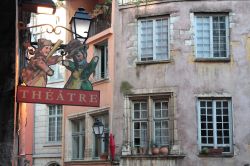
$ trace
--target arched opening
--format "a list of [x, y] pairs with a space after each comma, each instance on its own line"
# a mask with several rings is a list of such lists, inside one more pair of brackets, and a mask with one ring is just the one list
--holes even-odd
[[56, 162], [51, 162], [53, 163], [49, 163], [48, 166], [59, 166], [61, 165]]

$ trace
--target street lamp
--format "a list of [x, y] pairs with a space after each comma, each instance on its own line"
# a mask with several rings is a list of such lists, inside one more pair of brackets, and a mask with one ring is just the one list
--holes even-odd
[[99, 137], [101, 137], [104, 131], [104, 126], [102, 122], [98, 119], [96, 119], [92, 127], [93, 129], [94, 134]]
[[107, 141], [109, 140], [108, 144], [109, 142], [110, 153], [112, 161], [114, 160], [115, 156], [115, 142], [114, 137], [112, 133], [110, 133], [110, 136], [102, 137], [102, 135], [104, 131], [104, 126], [102, 122], [98, 119], [95, 119], [95, 121], [92, 127], [93, 129], [93, 131], [96, 137], [97, 136], [99, 138], [103, 138], [104, 140], [102, 141]]
[[[92, 20], [89, 14], [82, 8], [78, 8], [71, 20], [70, 19], [71, 29], [65, 28], [67, 27], [61, 26], [59, 25], [54, 27], [53, 25], [49, 24], [42, 24], [26, 27], [25, 27], [24, 23], [20, 22], [19, 25], [19, 30], [25, 30], [40, 27], [47, 27], [46, 30], [47, 33], [54, 33], [57, 35], [59, 35], [61, 33], [60, 28], [64, 29], [72, 33], [74, 39], [80, 40], [83, 43], [81, 44], [85, 44], [86, 40], [87, 40], [91, 23], [91, 19]], [[66, 46], [62, 44], [60, 47], [60, 48], [64, 48]], [[31, 42], [35, 45], [38, 44], [35, 42]], [[43, 33], [46, 31], [42, 31], [39, 33]]]
[[85, 10], [84, 8], [78, 8], [74, 15], [71, 19], [69, 24], [71, 24], [71, 29], [73, 33], [73, 38], [76, 39], [80, 40], [81, 42], [85, 43], [88, 37], [90, 25], [92, 20], [89, 14]]

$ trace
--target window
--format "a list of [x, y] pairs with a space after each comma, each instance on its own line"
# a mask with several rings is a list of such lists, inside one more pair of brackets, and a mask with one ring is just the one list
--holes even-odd
[[196, 14], [195, 17], [195, 26], [196, 32], [195, 30], [196, 50], [196, 57], [199, 58], [229, 58], [229, 34], [228, 17], [227, 15], [221, 14], [208, 15], [206, 14], [202, 15], [200, 14]]
[[104, 127], [104, 132], [102, 136], [101, 137], [103, 138], [100, 138], [96, 136], [94, 136], [94, 156], [92, 157], [97, 158], [103, 153], [108, 153], [109, 148], [108, 144], [109, 146], [109, 118], [108, 114], [104, 114], [106, 115], [95, 116], [94, 119], [98, 119], [103, 123]]
[[161, 146], [168, 145], [170, 144], [169, 139], [170, 141], [169, 132], [169, 124], [168, 107], [168, 101], [164, 100], [156, 100], [158, 101], [154, 101], [154, 123], [155, 133], [154, 131], [155, 141], [156, 143]]
[[49, 83], [54, 82], [63, 81], [63, 77], [64, 73], [65, 70], [63, 66], [58, 64], [54, 64], [56, 65], [51, 65], [50, 67], [54, 72], [54, 74], [53, 75], [48, 77], [48, 81]]
[[48, 106], [49, 110], [49, 122], [48, 137], [48, 141], [51, 142], [61, 141], [62, 131], [62, 106], [60, 105], [50, 105]]
[[77, 120], [72, 120], [72, 153], [73, 151], [72, 159], [83, 159], [84, 157], [85, 141], [85, 120], [83, 119], [75, 119]]
[[[170, 106], [169, 108], [170, 96], [148, 96], [143, 99], [132, 99], [132, 125], [133, 127], [132, 140], [134, 147], [147, 147], [153, 142], [159, 146], [170, 146], [173, 142], [173, 114], [169, 114]], [[173, 112], [173, 108], [171, 111]]]
[[200, 151], [204, 148], [212, 149], [213, 148], [217, 149], [218, 148], [222, 148], [224, 153], [231, 153], [232, 151], [232, 121], [231, 104], [231, 100], [226, 98], [226, 99], [215, 98], [213, 99], [199, 98], [198, 101], [198, 111], [199, 131], [199, 135]]
[[104, 42], [97, 45], [95, 45], [95, 53], [99, 58], [98, 64], [97, 64], [94, 76], [96, 80], [100, 80], [103, 79], [108, 78], [108, 45], [107, 41]]
[[140, 60], [141, 61], [150, 61], [165, 60], [169, 59], [169, 53], [168, 42], [169, 38], [168, 25], [168, 18], [166, 17], [157, 17], [159, 18], [154, 18], [140, 19], [138, 25], [139, 23], [138, 30], [138, 40], [139, 38], [138, 47], [138, 52]]
[[148, 120], [148, 116], [147, 101], [135, 101], [133, 104], [133, 116], [134, 114], [133, 122], [133, 126], [134, 136], [133, 140], [134, 144], [134, 147], [145, 147], [147, 144], [147, 140]]

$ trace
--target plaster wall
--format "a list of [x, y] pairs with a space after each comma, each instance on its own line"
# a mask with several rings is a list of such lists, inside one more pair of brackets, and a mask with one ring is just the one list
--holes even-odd
[[[248, 122], [250, 117], [248, 110], [250, 103], [249, 97], [250, 91], [250, 78], [247, 76], [250, 71], [250, 47], [249, 43], [250, 31], [250, 26], [248, 20], [250, 13], [248, 9], [250, 6], [250, 1], [232, 1], [184, 1], [180, 2], [170, 1], [153, 2], [145, 5], [141, 4], [137, 5], [121, 6], [117, 6], [115, 23], [116, 27], [115, 34], [115, 41], [116, 45], [115, 50], [115, 75], [116, 81], [114, 95], [114, 116], [113, 127], [114, 133], [120, 133], [124, 126], [123, 115], [124, 117], [124, 97], [120, 90], [122, 81], [126, 81], [133, 86], [132, 90], [137, 90], [142, 92], [148, 89], [161, 88], [167, 89], [172, 87], [176, 88], [176, 98], [177, 106], [176, 117], [178, 132], [182, 150], [186, 157], [178, 161], [179, 166], [209, 165], [218, 166], [224, 165], [233, 166], [248, 164], [250, 163], [250, 135]], [[196, 99], [197, 96], [227, 96], [232, 98], [233, 107], [233, 128], [234, 156], [230, 158], [202, 158], [198, 156], [197, 126]], [[230, 62], [196, 62], [194, 52], [194, 29], [193, 25], [194, 17], [194, 12], [225, 12], [229, 13], [230, 38]], [[170, 19], [170, 60], [164, 63], [142, 64], [138, 64], [137, 33], [137, 17], [158, 16], [160, 15], [168, 15]], [[117, 145], [121, 145], [123, 140], [123, 134], [116, 136]]]
[[[114, 68], [114, 46], [113, 31], [112, 27], [90, 37], [86, 42], [89, 46], [88, 50], [88, 54], [87, 61], [90, 62], [92, 58], [96, 55], [95, 50], [95, 45], [100, 43], [104, 41], [108, 41], [108, 77], [105, 79], [97, 80], [91, 76], [89, 80], [92, 81], [93, 89], [100, 91], [100, 107], [95, 108], [91, 107], [68, 106], [64, 106], [63, 117], [64, 115], [64, 125], [63, 129], [64, 134], [63, 143], [63, 151], [62, 158], [65, 165], [82, 165], [80, 164], [89, 165], [107, 165], [106, 161], [93, 161], [92, 156], [93, 144], [93, 133], [92, 129], [93, 121], [93, 116], [95, 116], [104, 113], [108, 113], [109, 117], [110, 131], [112, 131], [112, 122], [111, 118], [113, 110], [113, 98]], [[86, 124], [85, 133], [85, 143], [84, 160], [76, 161], [72, 160], [72, 125], [71, 120], [78, 118], [85, 118], [85, 126]], [[79, 7], [84, 7], [87, 11], [91, 11], [95, 5], [98, 1], [89, 1], [73, 1], [67, 2], [69, 10], [67, 14], [69, 18], [72, 17], [74, 11]], [[66, 79], [71, 73], [66, 71]]]

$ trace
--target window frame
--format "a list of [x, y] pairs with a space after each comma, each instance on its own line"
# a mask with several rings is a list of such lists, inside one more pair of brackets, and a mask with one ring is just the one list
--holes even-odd
[[[102, 42], [94, 45], [94, 48], [95, 56], [98, 56], [99, 58], [95, 71], [94, 75], [94, 79], [96, 80], [100, 80], [107, 79], [109, 77], [108, 58], [109, 60], [108, 45], [108, 41], [106, 40]], [[102, 49], [104, 48], [104, 52], [102, 53]], [[103, 75], [102, 72], [102, 67], [104, 71], [103, 70]], [[104, 66], [101, 65], [104, 64]], [[102, 46], [103, 48], [101, 48]], [[104, 53], [104, 56], [103, 54]]]
[[[195, 52], [195, 56], [196, 60], [229, 60], [230, 56], [230, 51], [229, 44], [230, 40], [229, 29], [229, 14], [227, 13], [194, 13], [194, 32]], [[214, 54], [213, 31], [213, 22], [212, 20], [214, 16], [224, 16], [225, 18], [225, 30], [226, 44], [225, 42], [226, 50], [226, 56], [224, 57], [215, 57]], [[198, 56], [198, 49], [197, 32], [197, 17], [199, 16], [208, 16], [209, 18], [209, 43], [210, 41], [209, 48], [209, 57], [207, 56], [202, 55], [204, 54]]]
[[[142, 62], [146, 63], [149, 62], [166, 61], [170, 60], [170, 17], [169, 15], [165, 15], [163, 16], [156, 16], [144, 18], [138, 18], [137, 22], [138, 24], [137, 30], [138, 32], [138, 36], [137, 34], [138, 40], [138, 62]], [[152, 60], [150, 59], [142, 60], [141, 51], [141, 36], [140, 38], [141, 31], [141, 27], [142, 21], [146, 21], [144, 20], [148, 21], [152, 20], [153, 22], [153, 46], [152, 51], [153, 53]], [[157, 18], [158, 19], [166, 19], [167, 21], [167, 44], [166, 46], [167, 50], [167, 54], [165, 58], [163, 59], [157, 59], [156, 54], [156, 43], [156, 34], [155, 27]]]
[[[85, 135], [86, 137], [85, 131], [86, 127], [85, 126], [85, 118], [80, 118], [82, 119], [73, 119], [71, 120], [72, 132], [71, 136], [72, 146], [72, 154], [71, 159], [74, 160], [84, 160], [85, 150], [85, 142], [86, 140]], [[74, 156], [74, 150], [78, 150], [76, 149], [74, 147], [74, 142], [73, 144], [74, 138], [74, 137], [78, 137], [79, 138], [79, 142], [77, 143], [80, 143], [76, 146], [78, 146], [78, 149], [80, 151], [76, 152], [80, 155], [79, 156], [78, 158]], [[78, 128], [79, 126], [79, 132], [74, 131], [74, 129], [73, 128], [77, 125]]]
[[[137, 122], [147, 122], [147, 129], [146, 146], [150, 146], [151, 143], [156, 141], [155, 136], [155, 121], [157, 121], [160, 119], [155, 118], [155, 109], [154, 105], [155, 101], [167, 102], [168, 104], [167, 108], [168, 112], [168, 116], [166, 118], [162, 118], [159, 120], [168, 120], [168, 140], [166, 141], [170, 143], [166, 145], [161, 145], [170, 147], [173, 142], [174, 144], [174, 136], [172, 132], [171, 134], [171, 125], [173, 128], [174, 122], [174, 117], [172, 117], [170, 116], [171, 112], [170, 114], [171, 110], [173, 115], [174, 113], [174, 108], [170, 108], [171, 96], [167, 94], [161, 95], [163, 94], [151, 94], [153, 95], [148, 95], [141, 97], [132, 97], [128, 100], [130, 100], [131, 110], [131, 129], [131, 143], [132, 147], [144, 147], [142, 146], [135, 146], [134, 138], [134, 123]], [[146, 102], [147, 104], [147, 118], [137, 119], [134, 118], [134, 103], [138, 103], [139, 102]]]
[[[92, 134], [93, 140], [93, 147], [92, 158], [95, 159], [99, 159], [101, 154], [104, 153], [108, 153], [109, 149], [109, 138], [108, 140], [109, 136], [109, 114], [107, 113], [103, 114], [97, 116], [93, 116], [93, 119], [98, 119], [103, 123], [104, 127], [104, 131], [102, 135], [101, 134], [101, 138], [98, 138], [94, 133]], [[96, 151], [96, 142], [97, 140], [100, 144], [101, 142], [101, 147], [97, 147], [98, 149], [97, 153]]]
[[[47, 141], [50, 143], [61, 142], [62, 140], [62, 118], [63, 118], [62, 114], [62, 105], [51, 105], [47, 105], [48, 111], [48, 124]], [[50, 123], [50, 119], [53, 118], [54, 120], [54, 126], [52, 126], [53, 129], [54, 127], [54, 135], [52, 136], [50, 136], [50, 130], [51, 128]], [[50, 111], [55, 111], [55, 114], [51, 115], [50, 116]], [[58, 121], [60, 117], [61, 118], [60, 122], [61, 120], [60, 126], [58, 126]], [[54, 110], [50, 110], [50, 107], [54, 108]], [[60, 115], [58, 112], [58, 111], [61, 111]], [[61, 108], [61, 109], [57, 108], [60, 106]], [[49, 139], [52, 137], [52, 140]], [[61, 129], [61, 131], [58, 130]]]
[[[220, 148], [224, 147], [229, 146], [230, 150], [229, 152], [224, 152], [223, 150], [222, 154], [232, 154], [233, 152], [233, 122], [232, 103], [232, 99], [230, 98], [212, 97], [205, 97], [207, 98], [202, 97], [198, 97], [196, 106], [197, 108], [197, 112], [198, 130], [198, 145], [200, 153], [202, 152], [202, 150], [203, 146], [208, 147], [206, 146], [211, 146], [211, 149], [215, 149], [219, 147]], [[217, 117], [216, 110], [217, 108], [215, 104], [217, 102], [219, 101], [224, 102], [222, 101], [227, 101], [228, 105], [228, 121], [229, 143], [227, 144], [221, 143], [223, 144], [218, 144], [217, 141], [218, 137], [217, 136], [217, 132], [218, 130], [216, 124], [217, 124], [216, 115]], [[213, 143], [209, 144], [202, 143], [201, 138], [201, 109], [200, 102], [203, 101], [211, 101], [212, 103], [212, 122], [213, 128], [212, 126], [213, 134], [212, 139], [213, 137]], [[206, 119], [206, 125], [208, 121]], [[221, 130], [223, 129], [224, 131], [224, 126]]]
[[[152, 115], [153, 113], [153, 124], [152, 122], [153, 128], [153, 138], [154, 142], [155, 142], [159, 145], [156, 141], [156, 129], [155, 124], [156, 122], [160, 122], [162, 123], [163, 121], [167, 121], [168, 127], [164, 129], [166, 129], [168, 134], [164, 137], [167, 137], [168, 141], [167, 140], [168, 144], [162, 144], [161, 142], [160, 146], [170, 146], [171, 142], [170, 130], [171, 130], [169, 126], [171, 122], [171, 120], [169, 116], [169, 99], [155, 99], [157, 100], [153, 100], [153, 103], [154, 107], [152, 108], [153, 112]], [[156, 118], [155, 115], [155, 109], [156, 111], [155, 104], [157, 102], [161, 102], [162, 105], [162, 102], [167, 102], [167, 115], [166, 117]], [[161, 113], [162, 115], [162, 111], [161, 109]], [[159, 129], [162, 129], [162, 125], [161, 128]]]

